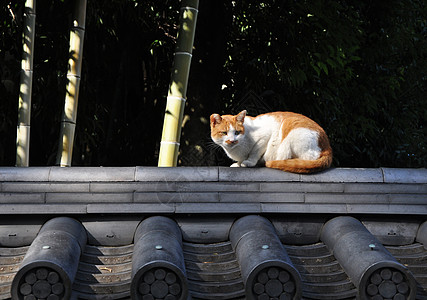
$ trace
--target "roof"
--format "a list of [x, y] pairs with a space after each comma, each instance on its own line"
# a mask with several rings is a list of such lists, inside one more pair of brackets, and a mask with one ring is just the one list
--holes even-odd
[[[133, 167], [66, 168], [52, 167], [0, 168], [0, 286], [0, 300], [10, 297], [12, 283], [20, 296], [33, 295], [36, 283], [50, 293], [51, 299], [62, 299], [69, 288], [71, 298], [90, 299], [129, 299], [133, 291], [137, 297], [179, 298], [187, 295], [202, 299], [281, 298], [290, 297], [308, 299], [354, 299], [362, 293], [387, 299], [391, 294], [398, 299], [427, 299], [427, 169], [332, 169], [313, 175], [292, 174], [264, 168], [186, 167], [173, 168]], [[35, 251], [37, 245], [54, 247], [56, 240], [67, 246], [60, 251], [79, 254], [71, 271], [62, 271], [64, 259], [48, 263], [55, 256], [45, 257], [44, 251]], [[37, 277], [46, 268], [54, 281]], [[34, 273], [37, 281], [28, 283], [25, 278]], [[156, 259], [161, 253], [169, 253], [167, 258]], [[158, 245], [163, 233], [167, 235], [162, 245]], [[159, 229], [167, 223], [171, 220], [171, 228]], [[381, 281], [376, 285], [372, 282], [378, 275]], [[143, 250], [146, 245], [161, 249]], [[178, 256], [172, 260], [169, 248]], [[148, 231], [135, 238], [138, 230]]]

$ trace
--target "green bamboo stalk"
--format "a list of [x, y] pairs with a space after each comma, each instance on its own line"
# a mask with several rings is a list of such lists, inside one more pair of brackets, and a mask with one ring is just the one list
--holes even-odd
[[79, 91], [81, 75], [82, 56], [83, 50], [83, 45], [85, 30], [85, 24], [87, 0], [75, 0], [74, 6], [73, 24], [70, 30], [70, 42], [68, 67], [66, 93], [65, 98], [64, 111], [63, 109], [60, 131], [60, 137], [57, 158], [57, 164], [63, 167], [71, 166], [72, 156], [76, 123]]
[[194, 42], [195, 30], [198, 12], [199, 0], [183, 0], [181, 9], [180, 26], [177, 38], [177, 46], [175, 52], [174, 65], [167, 100], [163, 129], [158, 162], [158, 167], [172, 167], [177, 165], [178, 154], [181, 132], [183, 116], [185, 105], [189, 73], [192, 55], [192, 50]]
[[36, 7], [36, 0], [26, 0], [24, 11], [23, 45], [23, 54], [21, 64], [20, 89], [18, 111], [18, 119], [16, 145], [16, 166], [21, 167], [28, 167], [29, 163], [30, 133], [31, 111], [32, 82], [33, 74], [33, 57], [35, 33]]

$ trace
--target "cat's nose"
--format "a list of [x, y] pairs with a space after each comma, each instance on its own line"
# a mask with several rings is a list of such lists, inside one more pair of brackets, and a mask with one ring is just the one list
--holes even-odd
[[238, 140], [228, 140], [227, 139], [226, 144], [230, 145], [239, 143], [238, 142]]

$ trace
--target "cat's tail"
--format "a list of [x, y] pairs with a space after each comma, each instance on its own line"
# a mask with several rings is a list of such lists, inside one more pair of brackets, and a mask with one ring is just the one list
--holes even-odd
[[332, 149], [329, 148], [322, 151], [319, 158], [316, 160], [312, 160], [292, 159], [284, 160], [266, 161], [266, 167], [278, 169], [289, 172], [305, 174], [318, 172], [330, 167], [332, 160], [333, 155], [332, 154]]

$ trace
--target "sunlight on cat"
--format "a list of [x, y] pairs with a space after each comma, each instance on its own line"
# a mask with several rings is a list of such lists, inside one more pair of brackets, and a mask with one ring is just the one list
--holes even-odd
[[324, 130], [314, 121], [303, 115], [290, 112], [272, 112], [253, 117], [246, 115], [246, 109], [236, 115], [224, 115], [214, 114], [210, 115], [211, 138], [215, 144], [221, 146], [229, 157], [236, 162], [230, 167], [245, 167], [264, 166], [294, 173], [311, 173], [318, 172], [330, 167], [333, 155], [329, 140]]

